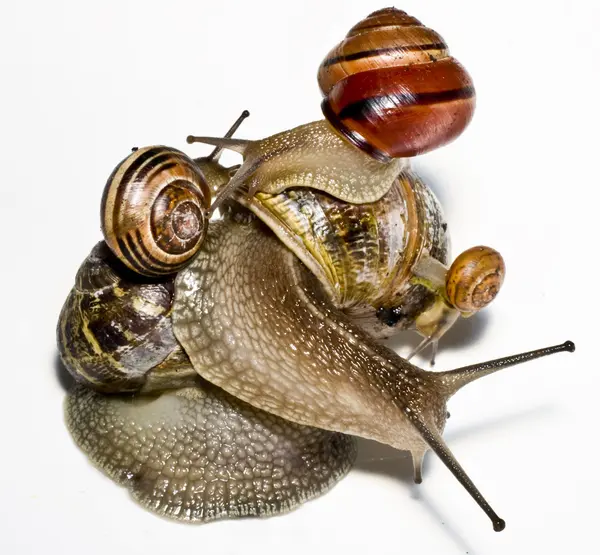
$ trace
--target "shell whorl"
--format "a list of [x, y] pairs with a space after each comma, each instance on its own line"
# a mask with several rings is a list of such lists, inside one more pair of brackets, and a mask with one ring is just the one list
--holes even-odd
[[449, 269], [446, 279], [446, 291], [448, 299], [453, 306], [463, 312], [475, 312], [483, 308], [492, 302], [498, 293], [502, 285], [506, 271], [504, 261], [500, 253], [490, 247], [478, 246], [465, 251], [458, 256]]
[[353, 144], [381, 161], [420, 154], [446, 144], [458, 136], [471, 120], [475, 105], [475, 94], [472, 81], [465, 69], [450, 55], [445, 41], [438, 33], [422, 25], [418, 20], [395, 8], [387, 8], [372, 14], [351, 29], [346, 38], [330, 52], [320, 66], [318, 78], [320, 88], [325, 96], [322, 106], [325, 116], [334, 127]]
[[443, 264], [447, 264], [448, 244], [445, 221], [438, 202], [428, 187], [413, 171], [406, 169], [399, 173], [388, 193], [374, 203], [350, 204], [324, 193], [304, 188], [292, 188], [275, 195], [259, 193], [250, 198], [239, 194], [236, 199], [266, 224], [277, 236], [312, 272], [326, 289], [338, 307], [356, 314], [369, 329], [379, 321], [375, 317], [377, 309], [402, 307], [402, 315], [382, 330], [381, 334], [389, 335], [392, 326], [409, 327], [417, 314], [430, 299], [425, 289], [412, 283], [413, 271], [418, 260], [426, 254]]
[[162, 146], [152, 146], [136, 150], [116, 167], [108, 181], [103, 194], [101, 212], [102, 229], [106, 242], [118, 258], [133, 271], [146, 276], [156, 276], [172, 274], [187, 264], [199, 249], [206, 234], [210, 204], [210, 191], [206, 180], [194, 161], [178, 150]]

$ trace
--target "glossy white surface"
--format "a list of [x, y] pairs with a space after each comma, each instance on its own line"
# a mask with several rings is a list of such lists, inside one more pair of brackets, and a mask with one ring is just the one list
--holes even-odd
[[[596, 532], [600, 486], [596, 455], [600, 369], [597, 362], [597, 244], [598, 199], [597, 138], [600, 47], [597, 40], [598, 4], [586, 1], [504, 1], [501, 5], [455, 0], [395, 3], [446, 37], [452, 53], [467, 67], [475, 82], [479, 101], [474, 122], [454, 144], [415, 160], [415, 166], [436, 191], [447, 213], [455, 253], [476, 244], [490, 244], [504, 254], [508, 270], [504, 289], [486, 313], [463, 323], [442, 340], [438, 368], [446, 369], [572, 339], [578, 345], [575, 355], [558, 355], [503, 372], [468, 387], [451, 401], [446, 439], [466, 470], [507, 524], [505, 532], [495, 534], [487, 518], [434, 455], [427, 456], [423, 485], [413, 486], [409, 456], [363, 440], [356, 469], [330, 493], [283, 517], [188, 526], [162, 520], [136, 506], [126, 493], [93, 468], [73, 444], [62, 421], [63, 387], [57, 373], [54, 326], [79, 264], [100, 237], [99, 204], [103, 185], [113, 167], [135, 146], [166, 144], [199, 156], [210, 149], [184, 143], [188, 134], [222, 135], [244, 108], [252, 113], [237, 135], [256, 139], [320, 117], [316, 70], [325, 53], [363, 16], [386, 5], [379, 0], [282, 2], [124, 1], [17, 1], [2, 6], [0, 41], [1, 234], [4, 253], [2, 268], [2, 402], [0, 406], [0, 553], [89, 554], [212, 553], [227, 554], [386, 553], [437, 554], [593, 553], [599, 545]], [[403, 354], [419, 339], [413, 336], [394, 342]]]

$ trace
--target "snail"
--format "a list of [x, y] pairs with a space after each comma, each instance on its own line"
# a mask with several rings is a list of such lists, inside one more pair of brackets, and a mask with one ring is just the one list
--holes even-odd
[[270, 193], [280, 192], [292, 183], [297, 186], [304, 181], [310, 181], [310, 186], [332, 194], [348, 202], [367, 203], [381, 198], [389, 189], [399, 169], [407, 164], [406, 158], [427, 152], [450, 142], [460, 135], [471, 121], [475, 106], [475, 90], [471, 77], [460, 63], [449, 55], [448, 47], [441, 36], [404, 12], [395, 8], [387, 8], [373, 13], [352, 28], [345, 39], [328, 54], [321, 64], [318, 75], [319, 86], [324, 96], [322, 108], [326, 121], [314, 122], [254, 143], [246, 141], [189, 136], [188, 143], [201, 142], [232, 149], [244, 154], [245, 159], [241, 169], [216, 201], [217, 206], [235, 188], [246, 182], [252, 194], [258, 190]]
[[[497, 531], [505, 525], [481, 495], [443, 441], [442, 434], [447, 416], [446, 401], [466, 384], [505, 367], [550, 354], [574, 349], [572, 342], [447, 372], [430, 372], [418, 368], [374, 340], [337, 308], [314, 275], [248, 210], [231, 206], [223, 220], [210, 223], [206, 239], [193, 261], [175, 277], [159, 281], [133, 275], [104, 244], [97, 246], [80, 271], [77, 285], [62, 311], [57, 336], [64, 363], [81, 384], [70, 391], [66, 403], [67, 424], [76, 442], [92, 461], [117, 482], [126, 485], [144, 506], [164, 516], [197, 523], [219, 518], [282, 513], [326, 491], [349, 471], [357, 449], [352, 436], [371, 438], [412, 452], [416, 482], [421, 482], [423, 456], [431, 448], [446, 464], [491, 519]], [[123, 371], [112, 380], [111, 371], [129, 357], [143, 360], [164, 345], [163, 359], [138, 378], [137, 395], [122, 395], [135, 389], [131, 382], [122, 387]], [[159, 313], [168, 340], [158, 341], [144, 326], [148, 315]], [[167, 297], [174, 286], [172, 305], [159, 305], [150, 293], [159, 288]], [[104, 359], [112, 360], [101, 379], [91, 371]], [[127, 329], [114, 317], [121, 302]], [[88, 325], [94, 318], [106, 325]], [[167, 332], [169, 324], [176, 341]]]
[[[408, 165], [409, 152], [383, 162], [357, 148], [327, 122], [317, 122], [259, 141], [188, 138], [243, 152], [244, 161], [229, 182], [232, 171], [218, 165], [218, 153], [196, 161], [169, 147], [139, 149], [118, 166], [108, 182], [103, 204], [105, 243], [97, 246], [82, 266], [59, 319], [57, 335], [61, 359], [79, 383], [67, 396], [66, 421], [76, 443], [96, 464], [150, 510], [176, 519], [201, 522], [217, 518], [282, 513], [327, 490], [350, 470], [356, 451], [353, 435], [372, 439], [412, 452], [415, 482], [421, 482], [423, 456], [430, 449], [436, 453], [489, 517], [498, 532], [505, 525], [471, 481], [442, 439], [449, 399], [465, 385], [502, 368], [558, 352], [575, 350], [572, 342], [445, 372], [424, 371], [377, 342], [386, 326], [417, 327], [432, 346], [460, 314], [470, 314], [487, 304], [497, 293], [505, 273], [502, 258], [493, 249], [477, 247], [458, 257], [450, 267], [445, 222], [434, 196]], [[196, 201], [166, 192], [167, 200], [142, 202], [135, 195], [116, 202], [119, 187], [130, 184], [157, 199], [174, 181], [183, 192], [194, 192]], [[115, 225], [131, 205], [136, 207], [133, 227]], [[149, 257], [139, 236], [153, 238], [160, 249]], [[181, 258], [168, 257], [172, 230], [178, 242]], [[207, 223], [215, 208], [222, 208], [223, 219]]]
[[[109, 247], [129, 269], [146, 276], [157, 276], [173, 274], [183, 267], [196, 253], [201, 245], [207, 229], [212, 193], [228, 181], [232, 169], [223, 168], [218, 162], [222, 150], [217, 148], [206, 158], [193, 160], [178, 150], [163, 146], [152, 146], [136, 149], [115, 168], [109, 179], [104, 191], [101, 204], [101, 216], [102, 230]], [[231, 136], [249, 114], [245, 110], [225, 136]]]
[[[211, 211], [232, 196], [263, 220], [296, 255], [316, 274], [338, 304], [379, 339], [401, 330], [415, 328], [424, 339], [409, 355], [409, 359], [431, 345], [434, 364], [439, 340], [461, 315], [468, 317], [493, 301], [503, 283], [505, 268], [501, 255], [489, 247], [466, 251], [461, 257], [473, 259], [470, 271], [465, 264], [450, 265], [446, 225], [438, 200], [411, 169], [409, 157], [444, 145], [461, 133], [472, 117], [475, 103], [474, 87], [468, 73], [448, 52], [446, 44], [438, 34], [401, 10], [389, 8], [373, 13], [349, 31], [347, 38], [330, 52], [320, 66], [318, 80], [325, 97], [322, 107], [327, 120], [314, 122], [256, 141], [227, 138], [188, 136], [188, 143], [200, 142], [236, 151], [244, 156], [243, 164], [213, 202]], [[478, 284], [476, 302], [468, 294], [455, 303], [456, 282], [465, 291], [475, 292], [474, 282]], [[350, 99], [362, 108], [339, 107]], [[486, 265], [476, 264], [476, 257], [486, 258]], [[363, 235], [369, 235], [372, 241], [360, 242]]]
[[420, 154], [446, 144], [458, 136], [470, 122], [475, 108], [475, 93], [472, 79], [462, 65], [449, 55], [447, 44], [438, 33], [422, 25], [419, 20], [395, 8], [387, 8], [373, 13], [350, 30], [345, 39], [327, 55], [319, 70], [319, 85], [325, 98], [321, 107], [327, 119], [344, 137], [369, 154], [382, 161]]

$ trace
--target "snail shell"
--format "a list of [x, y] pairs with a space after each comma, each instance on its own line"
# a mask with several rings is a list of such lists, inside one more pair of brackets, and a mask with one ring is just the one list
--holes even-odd
[[478, 246], [465, 251], [458, 256], [448, 271], [446, 278], [446, 293], [451, 304], [462, 312], [475, 312], [483, 308], [493, 301], [500, 289], [504, 280], [506, 270], [504, 261], [500, 253], [490, 247]]
[[453, 140], [465, 129], [472, 117], [475, 105], [475, 93], [472, 81], [465, 69], [448, 52], [448, 48], [441, 36], [404, 12], [393, 8], [388, 8], [373, 13], [350, 30], [346, 38], [327, 55], [320, 67], [318, 77], [320, 88], [325, 97], [322, 106], [325, 117], [340, 133], [356, 146], [382, 162], [391, 158], [414, 156], [439, 147]]
[[209, 185], [195, 162], [178, 150], [162, 146], [155, 146], [137, 149], [116, 167], [108, 181], [103, 194], [101, 212], [102, 229], [106, 242], [118, 258], [133, 271], [146, 276], [156, 276], [172, 274], [182, 268], [199, 250], [206, 232], [211, 195]]
[[421, 285], [412, 281], [414, 269], [421, 258], [435, 259], [441, 267], [448, 263], [448, 243], [447, 228], [440, 205], [431, 191], [413, 171], [404, 169], [394, 181], [388, 193], [376, 202], [364, 204], [350, 204], [322, 192], [305, 188], [293, 188], [276, 195], [258, 193], [251, 198], [242, 193], [235, 198], [269, 226], [272, 230], [316, 276], [329, 293], [334, 303], [360, 322], [361, 326], [378, 337], [388, 336], [394, 331], [411, 327], [419, 314], [432, 304], [435, 294]]
[[125, 267], [102, 241], [95, 246], [78, 271], [75, 282], [61, 312], [57, 329], [57, 341], [61, 358], [65, 366], [78, 382], [105, 393], [144, 391], [189, 385], [195, 376], [189, 365], [189, 361], [173, 334], [170, 316], [174, 291], [173, 276], [159, 282], [142, 278]]

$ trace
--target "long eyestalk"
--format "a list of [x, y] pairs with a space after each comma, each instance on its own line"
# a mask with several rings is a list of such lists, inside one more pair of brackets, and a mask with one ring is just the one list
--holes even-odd
[[[575, 346], [573, 342], [567, 341], [562, 344], [493, 360], [445, 372], [432, 372], [428, 375], [436, 382], [442, 393], [447, 399], [466, 384], [504, 368], [560, 352], [574, 352]], [[428, 445], [437, 455], [484, 511], [491, 520], [495, 531], [502, 531], [505, 527], [505, 522], [496, 513], [482, 495], [458, 462], [434, 426], [431, 426], [418, 415], [406, 407], [403, 411]], [[420, 478], [420, 473], [415, 471], [415, 479]]]
[[[409, 412], [408, 416], [425, 441], [452, 473], [483, 510], [493, 523], [494, 530], [498, 532], [504, 530], [505, 526], [505, 521], [499, 517], [486, 500], [458, 462], [436, 429], [425, 424], [418, 416], [412, 417]], [[415, 472], [415, 479], [420, 478], [420, 473]]]
[[567, 341], [562, 344], [505, 357], [460, 368], [448, 371], [433, 374], [436, 380], [442, 384], [446, 391], [447, 399], [464, 386], [482, 377], [486, 376], [504, 368], [512, 366], [560, 352], [575, 352], [575, 344], [571, 341]]
[[[250, 114], [249, 110], [244, 110], [236, 121], [228, 131], [224, 137], [228, 139], [232, 137], [239, 128], [242, 123]], [[216, 146], [216, 147], [207, 158], [208, 161], [218, 162], [219, 159], [222, 153], [225, 148], [224, 146]], [[188, 135], [187, 140], [188, 144], [192, 144], [198, 142], [204, 142], [202, 137], [197, 137], [192, 135]]]
[[[215, 146], [213, 152], [208, 156], [207, 160], [217, 162], [224, 149], [229, 149], [244, 155], [251, 141], [235, 139], [231, 138], [246, 117], [250, 115], [249, 111], [245, 110], [223, 138], [216, 138], [188, 135], [187, 140], [188, 144], [197, 143], [210, 144]], [[213, 201], [210, 208], [209, 215], [213, 214], [217, 208], [219, 208], [223, 201], [230, 197], [235, 190], [240, 187], [244, 180], [252, 174], [257, 167], [253, 164], [251, 168], [243, 164], [226, 185], [221, 190]]]

